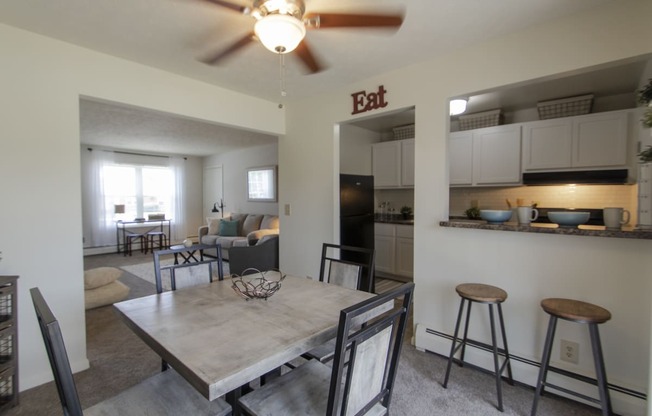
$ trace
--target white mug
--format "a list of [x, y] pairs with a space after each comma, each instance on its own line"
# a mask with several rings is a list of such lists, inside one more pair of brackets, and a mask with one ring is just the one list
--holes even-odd
[[530, 224], [531, 221], [535, 221], [538, 217], [538, 210], [530, 206], [518, 206], [517, 211], [518, 223], [526, 225]]
[[603, 209], [603, 220], [605, 225], [607, 229], [621, 229], [621, 226], [627, 224], [630, 220], [630, 212], [622, 208], [616, 207], [609, 207]]

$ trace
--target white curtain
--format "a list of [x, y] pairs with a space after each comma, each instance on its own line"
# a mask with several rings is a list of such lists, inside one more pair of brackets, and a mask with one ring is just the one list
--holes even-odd
[[104, 179], [104, 167], [113, 163], [114, 153], [96, 149], [91, 151], [90, 175], [91, 207], [90, 213], [91, 217], [91, 247], [101, 247], [116, 244], [116, 237], [115, 224], [113, 221], [113, 207], [107, 205], [105, 196]]
[[173, 156], [169, 158], [169, 167], [174, 171], [175, 187], [174, 198], [172, 204], [172, 220], [173, 226], [171, 240], [177, 242], [184, 240], [187, 236], [184, 202], [185, 174], [185, 158]]

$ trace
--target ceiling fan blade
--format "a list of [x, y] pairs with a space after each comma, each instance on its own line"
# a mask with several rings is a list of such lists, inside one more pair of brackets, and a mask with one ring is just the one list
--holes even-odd
[[250, 32], [227, 48], [211, 55], [208, 55], [204, 57], [199, 59], [202, 62], [212, 65], [217, 64], [221, 60], [225, 58], [254, 41], [255, 37], [254, 33]]
[[243, 14], [248, 14], [250, 9], [247, 7], [235, 4], [227, 1], [219, 0], [202, 0], [216, 5], [227, 8], [234, 11], [239, 12]]
[[294, 52], [296, 53], [306, 67], [308, 68], [311, 73], [316, 73], [321, 71], [324, 69], [318, 62], [314, 56], [310, 48], [304, 39], [297, 47]]
[[311, 13], [304, 16], [304, 21], [308, 22], [307, 27], [324, 28], [353, 27], [400, 27], [403, 21], [403, 15], [381, 15], [359, 14], [318, 13]]

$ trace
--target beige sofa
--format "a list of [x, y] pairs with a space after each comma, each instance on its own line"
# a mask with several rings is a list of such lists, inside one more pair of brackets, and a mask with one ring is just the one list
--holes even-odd
[[200, 227], [198, 231], [199, 241], [203, 244], [220, 244], [222, 248], [222, 258], [228, 261], [229, 257], [228, 252], [231, 247], [255, 245], [257, 241], [266, 235], [279, 235], [279, 219], [277, 215], [250, 214], [233, 214], [226, 218], [207, 218], [207, 225]]

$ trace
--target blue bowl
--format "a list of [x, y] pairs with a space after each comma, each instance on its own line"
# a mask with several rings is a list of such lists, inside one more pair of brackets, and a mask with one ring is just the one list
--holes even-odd
[[589, 220], [590, 212], [578, 211], [552, 211], [548, 213], [548, 219], [552, 222], [564, 227], [575, 227], [585, 223]]
[[507, 221], [511, 218], [512, 214], [512, 210], [480, 210], [480, 217], [484, 220], [491, 224], [501, 224], [506, 221]]

